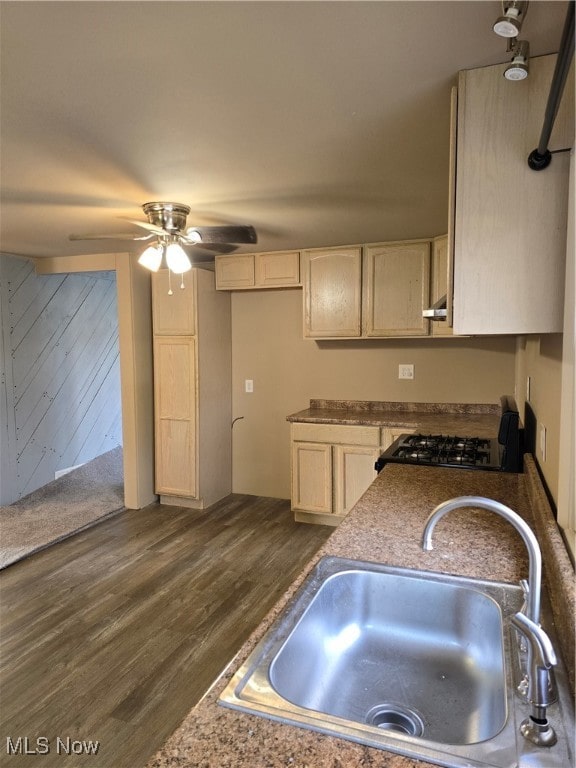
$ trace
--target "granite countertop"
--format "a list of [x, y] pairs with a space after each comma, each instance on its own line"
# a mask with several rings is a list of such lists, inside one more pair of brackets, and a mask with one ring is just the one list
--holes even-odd
[[[146, 768], [286, 768], [346, 768], [351, 765], [378, 768], [426, 768], [427, 763], [307, 730], [224, 708], [217, 704], [218, 697], [231, 677], [272, 623], [278, 617], [320, 557], [333, 555], [510, 582], [526, 577], [528, 569], [525, 547], [514, 528], [491, 512], [467, 509], [453, 512], [436, 526], [433, 551], [424, 553], [420, 546], [422, 529], [429, 513], [438, 503], [459, 495], [484, 495], [512, 507], [545, 536], [554, 567], [547, 576], [552, 582], [564, 619], [556, 622], [559, 633], [565, 636], [564, 659], [573, 658], [574, 626], [573, 570], [543, 494], [533, 462], [528, 461], [528, 475], [474, 471], [393, 464], [388, 465], [244, 645], [230, 665]], [[534, 511], [543, 519], [534, 521]]]
[[287, 421], [295, 423], [339, 424], [361, 426], [373, 426], [398, 428], [430, 434], [438, 433], [472, 437], [497, 437], [500, 418], [500, 406], [492, 404], [422, 403], [410, 403], [375, 401], [338, 401], [317, 399], [310, 401], [310, 407], [288, 416]]

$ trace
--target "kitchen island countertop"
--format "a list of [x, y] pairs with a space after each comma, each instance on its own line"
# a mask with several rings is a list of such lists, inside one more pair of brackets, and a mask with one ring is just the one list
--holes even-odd
[[[381, 562], [394, 565], [510, 582], [526, 577], [528, 566], [524, 544], [513, 527], [495, 514], [482, 510], [464, 509], [453, 511], [436, 526], [433, 551], [423, 552], [420, 545], [422, 529], [429, 512], [440, 502], [460, 495], [484, 495], [510, 506], [533, 526], [543, 546], [545, 565], [554, 565], [545, 571], [561, 615], [556, 616], [557, 634], [565, 636], [564, 659], [573, 658], [574, 626], [573, 569], [538, 482], [537, 471], [531, 457], [526, 457], [526, 473], [521, 475], [393, 464], [387, 466], [244, 645], [229, 666], [156, 755], [149, 762], [147, 768], [315, 768], [347, 768], [351, 766], [370, 766], [374, 768], [426, 768], [429, 763], [221, 707], [216, 701], [230, 678], [272, 623], [278, 617], [320, 557], [330, 555]], [[574, 671], [572, 662], [570, 673], [572, 684]]]

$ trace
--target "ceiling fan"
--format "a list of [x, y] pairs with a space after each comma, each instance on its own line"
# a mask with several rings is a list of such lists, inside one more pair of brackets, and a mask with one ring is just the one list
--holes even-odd
[[69, 240], [85, 240], [102, 239], [142, 241], [154, 240], [139, 257], [139, 264], [155, 272], [162, 266], [166, 266], [170, 271], [181, 274], [191, 269], [192, 264], [183, 246], [192, 246], [205, 252], [210, 252], [209, 258], [213, 258], [214, 253], [231, 253], [241, 244], [253, 244], [257, 242], [257, 235], [254, 227], [245, 225], [231, 226], [211, 226], [187, 227], [187, 217], [191, 209], [188, 205], [172, 202], [148, 202], [141, 207], [148, 218], [147, 222], [131, 219], [126, 220], [148, 231], [146, 235], [130, 234], [71, 234]]

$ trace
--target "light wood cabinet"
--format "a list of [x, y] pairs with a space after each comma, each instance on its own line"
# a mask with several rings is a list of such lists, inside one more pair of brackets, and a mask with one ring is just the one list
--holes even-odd
[[195, 338], [182, 336], [157, 336], [154, 341], [155, 393], [156, 449], [156, 492], [170, 495], [195, 497], [197, 492], [196, 459], [196, 359]]
[[330, 445], [322, 443], [293, 442], [292, 447], [292, 510], [331, 515], [333, 511], [332, 486], [332, 449]]
[[304, 336], [314, 338], [357, 337], [361, 336], [361, 291], [362, 249], [360, 245], [351, 247], [320, 249], [303, 251], [302, 256], [304, 315]]
[[165, 335], [196, 335], [196, 323], [195, 304], [190, 299], [190, 295], [194, 295], [196, 291], [196, 276], [197, 270], [193, 270], [185, 275], [186, 288], [180, 289], [180, 276], [172, 275], [169, 279], [168, 270], [162, 270], [152, 275], [152, 306], [153, 332], [154, 336]]
[[283, 251], [269, 253], [225, 255], [216, 256], [215, 261], [216, 289], [221, 290], [237, 290], [290, 287], [300, 286], [300, 251]]
[[430, 334], [430, 322], [421, 315], [429, 305], [430, 287], [430, 257], [431, 240], [420, 240], [378, 243], [346, 248], [316, 249], [302, 252], [304, 315], [304, 336], [311, 338], [382, 338], [402, 336], [421, 336]]
[[352, 508], [374, 480], [377, 474], [374, 468], [375, 463], [381, 452], [380, 447], [340, 445], [335, 445], [333, 449], [334, 471], [333, 479], [334, 499], [334, 513], [344, 517]]
[[295, 520], [336, 526], [351, 509], [376, 476], [374, 465], [381, 451], [382, 436], [380, 427], [369, 427], [295, 423], [291, 429], [292, 440], [291, 447], [292, 481], [291, 502]]
[[430, 291], [430, 240], [416, 240], [390, 243], [371, 244], [364, 247], [363, 277], [363, 335], [368, 337], [428, 335], [429, 331], [429, 321], [423, 317], [423, 310], [428, 306]]
[[236, 289], [253, 288], [255, 285], [255, 263], [253, 254], [239, 254], [228, 256], [215, 256], [215, 265], [216, 287], [220, 290], [224, 289], [229, 290]]
[[[546, 170], [532, 171], [527, 164], [528, 155], [538, 144], [556, 60], [556, 54], [531, 58], [529, 77], [521, 82], [510, 82], [503, 77], [504, 64], [459, 73], [454, 251], [454, 272], [453, 321], [455, 334], [516, 334], [561, 332], [563, 326], [564, 260], [566, 251], [567, 209], [570, 152], [557, 152]], [[572, 64], [549, 144], [551, 151], [573, 147], [574, 135], [574, 68]]]
[[203, 509], [231, 493], [231, 328], [230, 295], [215, 291], [213, 272], [195, 268], [187, 274], [186, 289], [174, 288], [171, 296], [168, 292], [168, 271], [162, 270], [152, 276], [152, 289], [154, 336], [155, 461], [156, 490], [162, 503]]
[[[448, 235], [443, 235], [433, 239], [432, 244], [431, 272], [430, 289], [430, 306], [433, 306], [446, 297], [446, 304], [448, 305], [448, 296], [452, 289], [448, 251]], [[451, 336], [453, 331], [448, 317], [444, 320], [430, 321], [430, 332], [432, 336]]]

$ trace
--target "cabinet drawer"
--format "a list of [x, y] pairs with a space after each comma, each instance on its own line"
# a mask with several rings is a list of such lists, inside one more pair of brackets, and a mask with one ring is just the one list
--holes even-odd
[[328, 425], [324, 424], [302, 423], [292, 423], [292, 439], [304, 442], [315, 442], [337, 444], [371, 446], [379, 447], [381, 443], [381, 428], [374, 426]]

